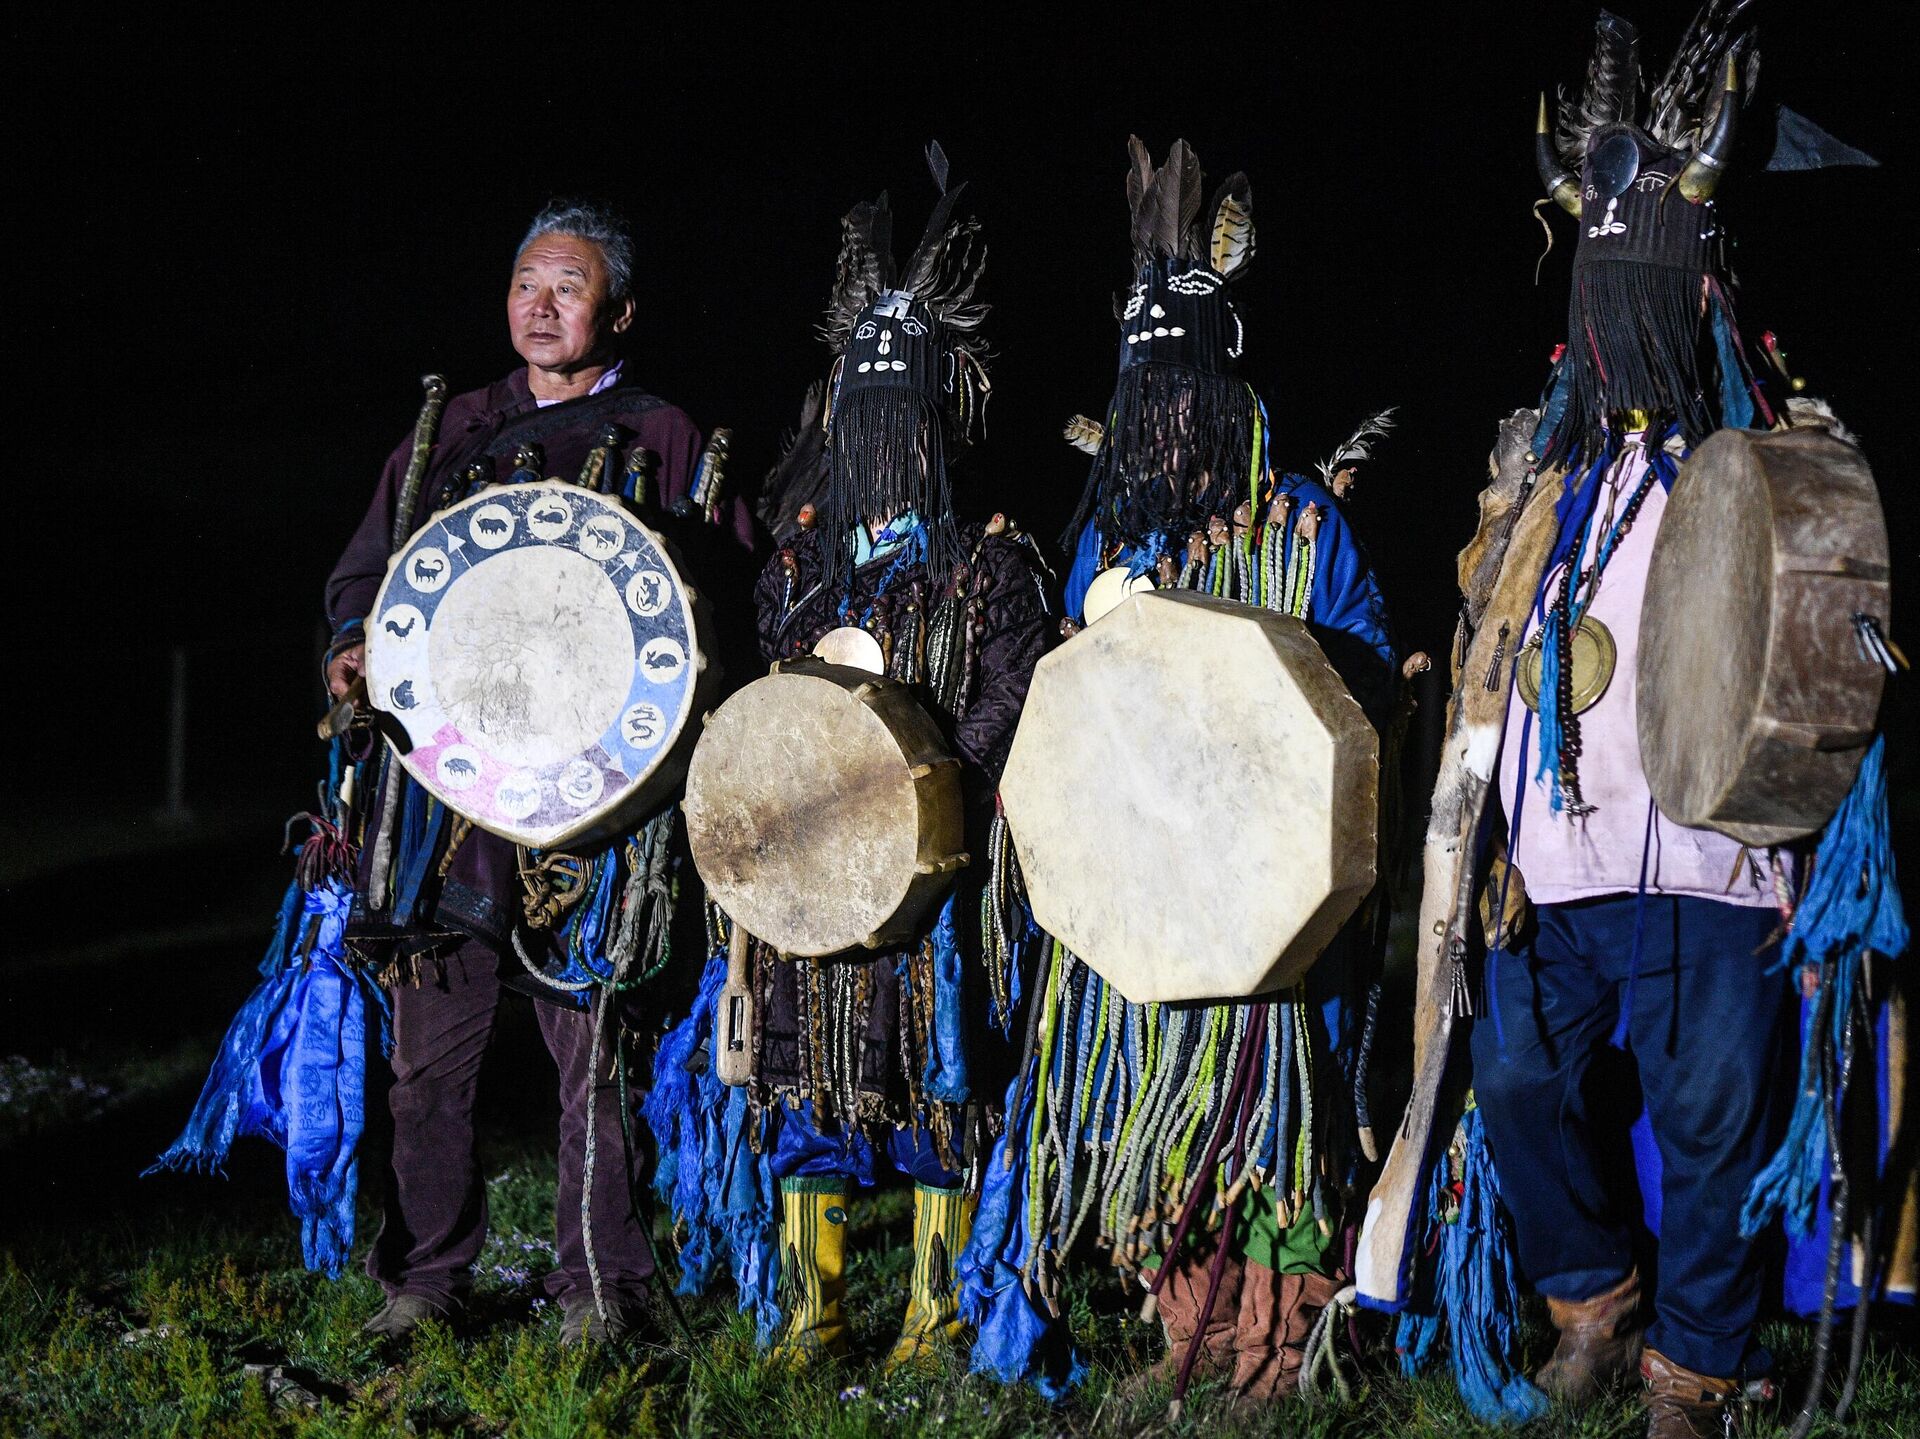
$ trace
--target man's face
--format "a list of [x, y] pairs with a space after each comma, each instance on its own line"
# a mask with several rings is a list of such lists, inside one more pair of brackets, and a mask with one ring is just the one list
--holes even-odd
[[508, 316], [514, 349], [531, 365], [544, 370], [568, 372], [602, 357], [611, 336], [629, 328], [635, 310], [630, 296], [609, 304], [609, 277], [600, 247], [594, 242], [568, 235], [546, 234], [531, 241], [516, 259], [508, 297]]

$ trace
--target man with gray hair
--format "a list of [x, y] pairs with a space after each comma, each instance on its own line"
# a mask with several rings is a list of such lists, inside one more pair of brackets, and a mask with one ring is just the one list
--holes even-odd
[[[348, 942], [393, 982], [392, 1154], [384, 1169], [384, 1223], [366, 1264], [388, 1297], [367, 1331], [398, 1340], [429, 1318], [452, 1322], [461, 1311], [486, 1234], [486, 1198], [473, 1140], [477, 1083], [503, 985], [536, 992], [540, 1028], [558, 1069], [561, 1107], [555, 1267], [545, 1287], [563, 1309], [563, 1340], [618, 1339], [632, 1328], [655, 1263], [633, 1201], [639, 1161], [624, 1138], [615, 1075], [607, 1064], [593, 1065], [589, 1014], [529, 980], [512, 946], [512, 925], [522, 909], [520, 866], [513, 843], [476, 828], [446, 826], [418, 895], [374, 912], [358, 901]], [[618, 347], [635, 320], [632, 239], [618, 217], [595, 204], [552, 203], [535, 218], [514, 258], [507, 296], [509, 337], [523, 364], [499, 382], [448, 399], [411, 516], [396, 516], [413, 443], [405, 441], [389, 457], [369, 508], [326, 585], [326, 607], [333, 634], [325, 676], [335, 697], [346, 695], [364, 666], [363, 626], [386, 572], [393, 541], [477, 488], [528, 473], [573, 479], [591, 454], [618, 440], [601, 462], [615, 475], [636, 476], [631, 502], [688, 557], [712, 553], [717, 531], [750, 545], [750, 520], [738, 501], [718, 510], [687, 504], [702, 448], [701, 435], [684, 413], [634, 383]], [[591, 1143], [598, 1156], [587, 1223], [583, 1223], [583, 1157]], [[375, 800], [362, 855], [374, 852], [380, 804]]]

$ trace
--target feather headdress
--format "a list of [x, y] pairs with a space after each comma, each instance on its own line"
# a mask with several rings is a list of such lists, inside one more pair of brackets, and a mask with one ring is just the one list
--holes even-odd
[[[1713, 199], [1731, 155], [1744, 71], [1749, 86], [1758, 69], [1753, 31], [1739, 28], [1752, 0], [1707, 0], [1695, 15], [1643, 114], [1639, 36], [1631, 24], [1603, 10], [1596, 22], [1594, 46], [1578, 101], [1562, 96], [1557, 131], [1549, 133], [1543, 97], [1535, 137], [1536, 160], [1546, 193], [1579, 219], [1567, 332], [1569, 344], [1541, 457], [1559, 461], [1576, 448], [1590, 455], [1636, 411], [1676, 424], [1690, 444], [1714, 428], [1708, 376], [1717, 360], [1708, 330], [1730, 327], [1719, 249], [1721, 229]], [[1703, 277], [1713, 301], [1711, 327], [1703, 319]]]
[[1094, 452], [1094, 464], [1068, 539], [1091, 514], [1106, 537], [1140, 543], [1150, 536], [1205, 527], [1208, 517], [1232, 512], [1248, 469], [1256, 429], [1257, 401], [1233, 372], [1244, 345], [1244, 329], [1226, 290], [1251, 264], [1255, 248], [1250, 185], [1240, 172], [1221, 182], [1203, 206], [1204, 179], [1198, 158], [1184, 140], [1176, 141], [1157, 168], [1139, 137], [1129, 137], [1126, 178], [1133, 284], [1114, 304], [1121, 331], [1119, 378], [1103, 427], [1069, 428], [1069, 440]]
[[829, 307], [819, 329], [821, 337], [838, 356], [846, 351], [860, 313], [890, 291], [904, 291], [923, 303], [947, 330], [949, 345], [981, 360], [986, 351], [979, 333], [990, 307], [977, 297], [988, 254], [977, 218], [952, 219], [966, 183], [948, 189], [948, 161], [937, 141], [928, 143], [927, 160], [940, 194], [921, 238], [904, 265], [896, 264], [893, 242], [893, 216], [888, 195], [855, 205], [842, 220], [842, 240]]
[[950, 186], [948, 160], [937, 143], [928, 144], [927, 162], [939, 193], [923, 234], [903, 265], [895, 262], [892, 213], [887, 195], [855, 206], [844, 219], [834, 287], [820, 334], [837, 355], [829, 385], [825, 420], [826, 482], [819, 510], [828, 538], [828, 578], [838, 581], [848, 561], [841, 542], [857, 523], [913, 510], [925, 524], [928, 564], [943, 581], [951, 572], [957, 545], [947, 473], [948, 459], [969, 442], [989, 392], [981, 327], [989, 308], [978, 294], [987, 255], [977, 219], [954, 219], [964, 185]]

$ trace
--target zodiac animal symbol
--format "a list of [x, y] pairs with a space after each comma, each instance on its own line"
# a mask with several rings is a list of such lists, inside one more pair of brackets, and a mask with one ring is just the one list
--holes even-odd
[[567, 512], [562, 509], [554, 508], [535, 512], [531, 518], [536, 522], [546, 525], [564, 525], [568, 518]]
[[416, 558], [414, 572], [417, 579], [429, 583], [438, 579], [445, 569], [444, 562], [429, 561], [423, 558]]
[[661, 651], [644, 656], [643, 663], [649, 670], [674, 670], [679, 668], [681, 663], [679, 656], [671, 651]]
[[384, 623], [384, 628], [390, 633], [399, 638], [405, 638], [411, 634], [417, 623], [417, 618], [409, 617], [403, 626], [392, 619], [387, 619]]
[[504, 534], [508, 528], [507, 521], [491, 516], [480, 517], [476, 522], [476, 527], [481, 533], [491, 535]]
[[406, 679], [393, 687], [389, 695], [395, 708], [403, 710], [414, 708], [417, 702], [413, 692], [412, 679]]
[[477, 772], [475, 765], [467, 759], [455, 757], [446, 761], [444, 766], [447, 776], [473, 777]]

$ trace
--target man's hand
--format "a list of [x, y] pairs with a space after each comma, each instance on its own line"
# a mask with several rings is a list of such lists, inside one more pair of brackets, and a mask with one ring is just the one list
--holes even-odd
[[337, 700], [344, 696], [357, 678], [363, 675], [365, 662], [364, 644], [356, 644], [337, 653], [328, 663], [326, 669], [326, 681], [330, 695]]

